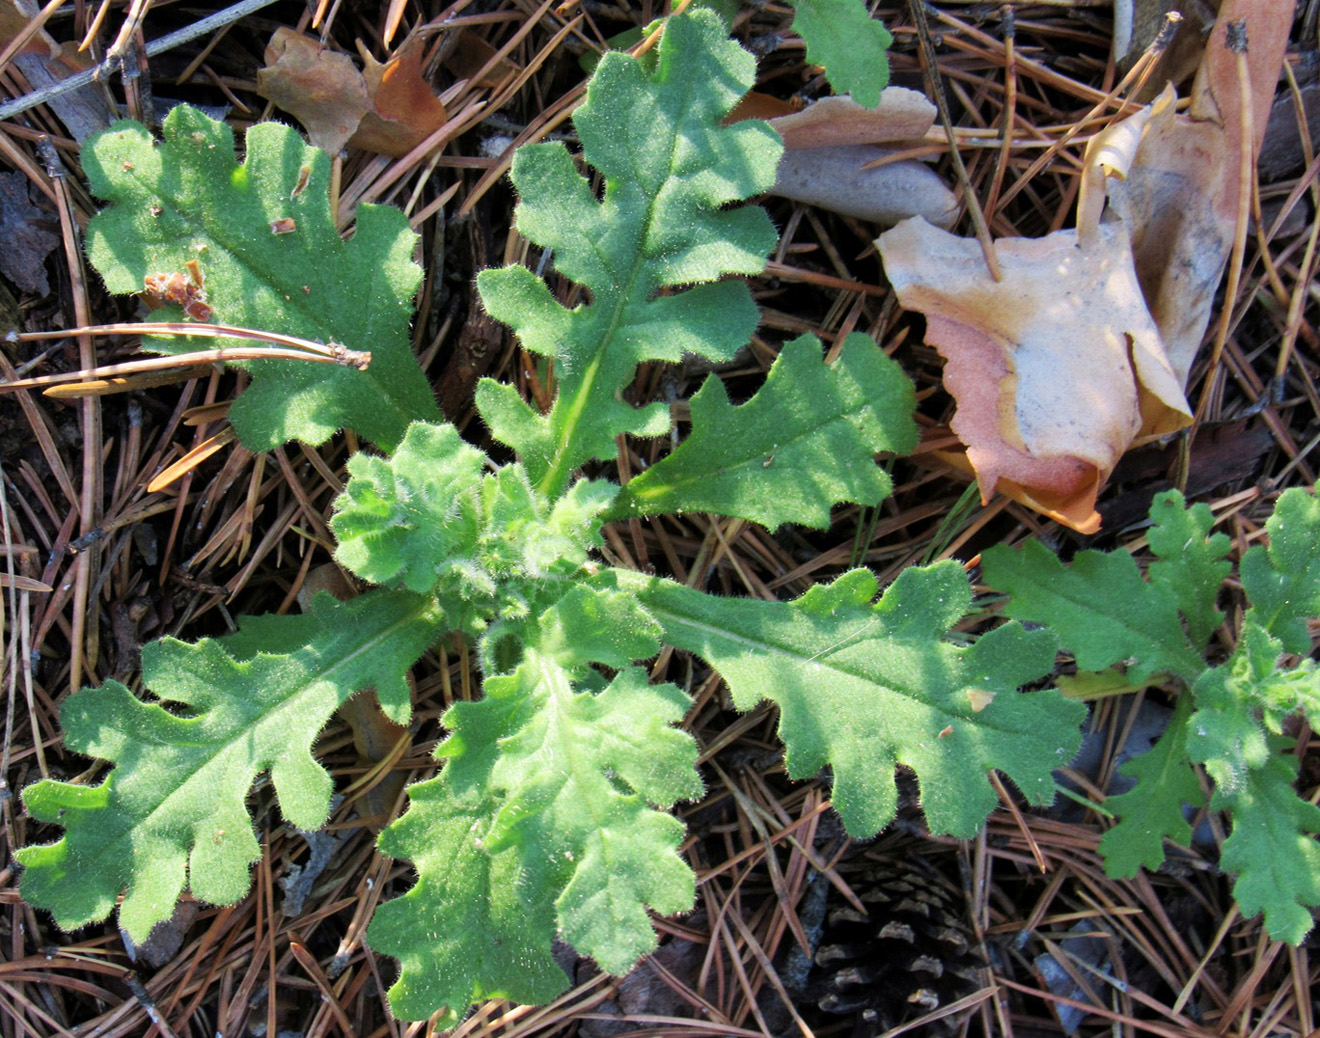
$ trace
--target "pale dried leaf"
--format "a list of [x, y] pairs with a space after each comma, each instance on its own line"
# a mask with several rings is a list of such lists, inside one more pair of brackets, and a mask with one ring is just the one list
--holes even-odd
[[892, 154], [892, 151], [871, 144], [786, 150], [779, 165], [773, 193], [843, 214], [889, 226], [909, 217], [920, 216], [939, 227], [951, 227], [958, 217], [958, 205], [952, 193], [934, 171], [916, 160], [899, 160], [873, 168], [865, 167]]
[[382, 64], [363, 51], [365, 71], [360, 71], [348, 55], [327, 50], [316, 39], [283, 27], [277, 29], [266, 51], [266, 67], [258, 71], [258, 92], [300, 120], [312, 144], [334, 155], [347, 145], [394, 157], [405, 155], [447, 121], [447, 112], [421, 72], [426, 42], [417, 36], [407, 40], [391, 60]]
[[865, 108], [846, 95], [824, 97], [801, 111], [771, 119], [770, 123], [780, 134], [787, 149], [882, 143], [922, 138], [933, 124], [937, 109], [923, 94], [906, 88], [890, 86], [885, 89], [877, 108]]
[[1172, 86], [1168, 86], [1154, 103], [1144, 107], [1128, 118], [1112, 123], [1091, 138], [1085, 149], [1078, 201], [1076, 222], [1080, 239], [1085, 246], [1100, 221], [1106, 198], [1106, 187], [1111, 179], [1125, 180], [1133, 164], [1150, 120], [1157, 112], [1161, 118], [1173, 109], [1177, 97]]
[[[1171, 110], [1153, 116], [1126, 180], [1109, 184], [1109, 200], [1130, 230], [1138, 277], [1174, 368], [1183, 384], [1209, 324], [1214, 299], [1234, 238], [1240, 196], [1239, 164], [1244, 146], [1257, 153], [1267, 124], [1293, 16], [1293, 0], [1225, 0], [1218, 23], [1208, 44], [1193, 91], [1189, 114], [1176, 116]], [[1250, 79], [1252, 138], [1244, 141], [1236, 58], [1224, 44], [1224, 25], [1246, 19], [1248, 75]]]
[[1101, 224], [1088, 248], [1079, 246], [1075, 231], [1060, 231], [1041, 239], [1003, 239], [995, 244], [1004, 279], [996, 283], [989, 275], [977, 240], [960, 238], [915, 219], [904, 222], [877, 239], [887, 273], [903, 306], [927, 315], [927, 341], [946, 357], [945, 385], [959, 404], [951, 426], [966, 448], [986, 499], [997, 489], [1027, 498], [1070, 526], [1089, 533], [1098, 527], [1095, 496], [1123, 452], [1139, 439], [1173, 432], [1190, 421], [1189, 409], [1138, 287], [1125, 230], [1114, 224]]

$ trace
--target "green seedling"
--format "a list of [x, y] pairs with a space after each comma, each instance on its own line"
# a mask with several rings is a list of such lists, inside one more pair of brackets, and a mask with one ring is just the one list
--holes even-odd
[[[108, 917], [122, 895], [118, 921], [136, 942], [169, 917], [182, 891], [220, 905], [244, 898], [259, 850], [245, 798], [266, 774], [286, 820], [308, 830], [327, 821], [333, 781], [313, 754], [317, 734], [347, 699], [370, 687], [389, 718], [406, 725], [413, 714], [406, 672], [431, 645], [458, 635], [475, 646], [483, 673], [482, 699], [448, 708], [437, 776], [409, 787], [409, 807], [379, 838], [382, 852], [415, 865], [416, 884], [377, 909], [366, 939], [402, 965], [388, 997], [400, 1017], [452, 1022], [476, 999], [551, 1000], [568, 984], [551, 951], [558, 936], [615, 974], [656, 946], [649, 912], [678, 913], [694, 906], [694, 874], [678, 852], [684, 829], [670, 808], [703, 794], [696, 741], [680, 727], [691, 701], [676, 685], [651, 682], [643, 665], [666, 645], [696, 654], [726, 679], [738, 710], [773, 700], [792, 778], [833, 769], [833, 801], [852, 836], [869, 838], [896, 816], [895, 767], [913, 770], [932, 831], [970, 838], [998, 800], [987, 773], [999, 769], [1036, 805], [1053, 799], [1053, 772], [1076, 752], [1085, 708], [1052, 690], [1018, 691], [1053, 671], [1057, 636], [1010, 621], [977, 639], [947, 637], [973, 605], [969, 580], [955, 561], [908, 569], [882, 594], [872, 573], [857, 568], [788, 602], [736, 599], [604, 564], [601, 527], [611, 520], [700, 510], [760, 523], [827, 527], [835, 504], [878, 505], [892, 490], [878, 459], [916, 446], [912, 384], [866, 336], [850, 335], [829, 364], [812, 336], [786, 343], [760, 390], [737, 406], [712, 376], [691, 401], [691, 428], [668, 456], [622, 485], [600, 476], [622, 437], [670, 436], [674, 421], [664, 405], [633, 407], [622, 394], [643, 361], [729, 360], [754, 334], [759, 314], [740, 276], [760, 272], [777, 236], [764, 210], [739, 203], [772, 184], [781, 145], [763, 122], [722, 123], [754, 78], [754, 63], [710, 12], [695, 11], [667, 22], [658, 50], [643, 61], [606, 54], [574, 119], [583, 157], [604, 183], [599, 197], [563, 144], [525, 146], [513, 164], [518, 228], [588, 300], [568, 309], [541, 278], [518, 266], [480, 274], [482, 303], [553, 370], [554, 400], [545, 413], [489, 379], [476, 390], [481, 418], [517, 460], [497, 465], [441, 418], [407, 347], [408, 300], [420, 277], [406, 220], [390, 208], [359, 208], [354, 235], [341, 242], [328, 206], [328, 161], [290, 129], [267, 123], [250, 130], [240, 165], [229, 129], [183, 107], [169, 115], [159, 145], [138, 125], [121, 123], [84, 149], [91, 186], [111, 203], [88, 227], [89, 253], [112, 290], [141, 291], [147, 278], [199, 268], [216, 319], [372, 350], [367, 372], [263, 360], [231, 413], [242, 443], [259, 450], [293, 439], [315, 444], [348, 425], [376, 446], [353, 456], [332, 520], [337, 559], [366, 589], [348, 602], [320, 596], [305, 615], [242, 618], [237, 634], [190, 644], [166, 638], [143, 651], [144, 700], [116, 681], [69, 696], [61, 715], [67, 747], [113, 765], [96, 785], [41, 780], [23, 792], [30, 814], [65, 831], [56, 842], [20, 849], [23, 895], [71, 930]], [[1297, 652], [1299, 597], [1278, 575], [1297, 569], [1271, 555], [1242, 568], [1262, 609], [1261, 634]], [[1149, 665], [1195, 680], [1199, 657], [1150, 625], [1161, 652]], [[1210, 558], [1193, 573], [1167, 576], [1173, 586], [1219, 579]], [[1185, 606], [1187, 627], [1204, 634], [1214, 614]]]

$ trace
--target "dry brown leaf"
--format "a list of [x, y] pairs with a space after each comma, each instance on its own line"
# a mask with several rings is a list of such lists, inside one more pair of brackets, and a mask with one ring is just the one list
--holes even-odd
[[797, 112], [790, 103], [757, 93], [746, 95], [726, 121], [763, 118], [781, 134], [785, 148], [772, 194], [889, 227], [910, 216], [920, 216], [937, 226], [950, 227], [960, 212], [954, 195], [932, 170], [915, 160], [889, 160], [899, 149], [877, 147], [878, 142], [920, 141], [933, 124], [936, 108], [920, 93], [904, 88], [888, 87], [876, 108], [866, 109], [846, 95], [826, 97]]
[[[1171, 109], [1153, 115], [1125, 180], [1108, 184], [1109, 201], [1130, 230], [1139, 280], [1173, 366], [1183, 383], [1200, 347], [1234, 238], [1240, 198], [1239, 166], [1244, 147], [1257, 154], [1269, 117], [1293, 15], [1293, 0], [1224, 0], [1219, 20], [1205, 50], [1187, 115], [1176, 115]], [[1246, 27], [1252, 136], [1244, 141], [1241, 95], [1236, 59], [1225, 43], [1225, 26], [1244, 20]]]
[[1102, 224], [1083, 248], [1075, 231], [1060, 231], [1041, 239], [1005, 239], [995, 243], [1003, 281], [990, 278], [979, 244], [914, 219], [903, 222], [877, 239], [887, 273], [903, 306], [927, 315], [927, 339], [947, 360], [943, 381], [958, 404], [951, 428], [967, 447], [966, 460], [975, 471], [985, 500], [998, 489], [1085, 533], [1098, 529], [1095, 496], [1122, 454], [1137, 440], [1173, 432], [1190, 422], [1189, 409], [1137, 284], [1126, 231], [1118, 224]]
[[353, 135], [370, 106], [366, 80], [348, 55], [327, 50], [316, 39], [282, 26], [276, 30], [265, 52], [266, 66], [257, 72], [257, 91], [280, 108], [296, 117], [305, 129], [312, 144], [332, 154], [337, 154]]
[[364, 115], [358, 129], [349, 142], [352, 146], [394, 157], [401, 157], [413, 149], [447, 121], [447, 112], [424, 77], [422, 63], [426, 47], [422, 37], [412, 36], [389, 62], [379, 63], [363, 48], [364, 76], [372, 107]]
[[749, 119], [760, 119], [769, 121], [801, 111], [802, 103], [778, 98], [768, 94], [753, 90], [744, 95], [737, 103], [724, 121], [726, 125]]
[[[951, 426], [967, 452], [939, 455], [976, 473], [985, 500], [996, 489], [1088, 534], [1099, 527], [1095, 497], [1124, 450], [1184, 427], [1192, 420], [1182, 388], [1209, 321], [1213, 299], [1241, 221], [1242, 159], [1259, 151], [1290, 26], [1289, 0], [1225, 0], [1219, 26], [1205, 52], [1188, 115], [1177, 115], [1170, 90], [1147, 109], [1096, 136], [1086, 152], [1078, 210], [1078, 228], [1038, 240], [1006, 239], [995, 244], [1004, 280], [991, 280], [977, 243], [910, 221], [885, 234], [877, 242], [902, 305], [928, 315], [927, 340], [946, 357], [945, 384], [959, 405]], [[1225, 41], [1224, 23], [1246, 24], [1246, 81]], [[1104, 192], [1122, 221], [1099, 223]]]
[[350, 56], [327, 50], [314, 38], [281, 26], [274, 34], [265, 52], [266, 67], [258, 71], [258, 92], [301, 121], [312, 143], [334, 155], [347, 145], [396, 157], [406, 154], [448, 119], [444, 108], [423, 76], [421, 64], [425, 45], [417, 36], [406, 41], [394, 58], [382, 64], [365, 54], [366, 72], [359, 71]]

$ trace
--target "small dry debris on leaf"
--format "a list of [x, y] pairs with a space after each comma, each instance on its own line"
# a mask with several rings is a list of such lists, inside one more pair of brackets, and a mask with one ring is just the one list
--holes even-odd
[[[903, 306], [927, 315], [927, 341], [946, 358], [945, 384], [958, 406], [951, 425], [967, 452], [940, 452], [939, 457], [976, 475], [985, 501], [997, 490], [1085, 534], [1100, 528], [1095, 499], [1120, 457], [1130, 447], [1177, 431], [1192, 422], [1183, 388], [1209, 322], [1214, 297], [1239, 227], [1240, 159], [1256, 155], [1266, 124], [1291, 22], [1289, 0], [1227, 0], [1219, 25], [1244, 21], [1251, 45], [1246, 55], [1253, 135], [1245, 138], [1237, 60], [1219, 27], [1207, 46], [1187, 115], [1177, 115], [1171, 90], [1147, 108], [1099, 134], [1087, 145], [1076, 227], [1038, 239], [1002, 238], [994, 244], [1004, 280], [993, 281], [976, 240], [955, 238], [920, 220], [907, 221], [877, 239], [887, 274]], [[1106, 195], [1116, 220], [1100, 222]]]
[[404, 156], [446, 122], [447, 112], [422, 73], [426, 42], [417, 35], [406, 40], [392, 59], [382, 64], [362, 50], [364, 69], [360, 71], [350, 56], [327, 49], [316, 39], [282, 26], [277, 29], [265, 51], [266, 66], [257, 73], [258, 92], [301, 122], [313, 144], [334, 155], [347, 145], [395, 157]]

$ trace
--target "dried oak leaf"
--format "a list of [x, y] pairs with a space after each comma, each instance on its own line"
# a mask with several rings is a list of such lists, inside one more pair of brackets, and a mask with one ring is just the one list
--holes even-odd
[[258, 71], [258, 92], [301, 121], [312, 143], [334, 155], [346, 145], [395, 157], [404, 156], [447, 121], [446, 111], [421, 72], [425, 43], [419, 36], [408, 39], [390, 61], [381, 64], [363, 50], [365, 71], [360, 71], [348, 55], [327, 50], [316, 39], [283, 27], [277, 29], [265, 53], [266, 67]]
[[1082, 246], [1074, 230], [1060, 231], [1040, 239], [1002, 239], [995, 246], [1004, 277], [998, 283], [989, 275], [978, 241], [954, 236], [914, 217], [883, 234], [877, 242], [901, 305], [927, 315], [927, 339], [946, 359], [945, 386], [958, 402], [951, 429], [966, 446], [966, 461], [975, 471], [985, 500], [998, 489], [1084, 533], [1098, 530], [1095, 496], [1123, 452], [1136, 441], [1175, 431], [1190, 422], [1189, 408], [1138, 286], [1126, 231], [1118, 224], [1100, 224]]
[[314, 37], [306, 36], [286, 27], [279, 27], [264, 52], [266, 66], [257, 72], [257, 91], [280, 108], [296, 117], [307, 132], [310, 142], [333, 155], [338, 153], [354, 134], [371, 104], [365, 78], [348, 55], [328, 50]]
[[[1129, 229], [1140, 283], [1175, 370], [1184, 381], [1202, 342], [1235, 235], [1241, 192], [1240, 163], [1258, 153], [1266, 129], [1293, 18], [1293, 0], [1224, 0], [1216, 27], [1206, 46], [1186, 114], [1175, 114], [1172, 108], [1154, 113], [1126, 177], [1107, 186], [1110, 204]], [[1237, 59], [1226, 38], [1226, 27], [1243, 25], [1249, 108], [1245, 113]], [[1250, 119], [1251, 136], [1244, 134], [1244, 114]]]
[[422, 61], [426, 50], [426, 41], [417, 35], [406, 40], [394, 57], [385, 63], [379, 63], [359, 45], [364, 62], [364, 76], [372, 106], [363, 117], [358, 129], [349, 142], [351, 146], [399, 158], [420, 144], [448, 120], [447, 112], [423, 75]]
[[824, 97], [800, 111], [777, 115], [769, 119], [771, 126], [779, 132], [787, 149], [882, 143], [922, 138], [932, 127], [936, 113], [936, 107], [921, 92], [891, 85], [883, 91], [879, 105], [873, 108], [864, 107], [846, 95]]

